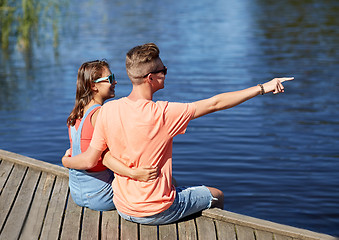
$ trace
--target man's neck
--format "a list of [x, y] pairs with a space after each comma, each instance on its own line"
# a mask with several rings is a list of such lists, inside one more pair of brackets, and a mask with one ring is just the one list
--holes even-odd
[[133, 86], [132, 92], [129, 94], [128, 98], [133, 101], [136, 101], [141, 99], [148, 100], [152, 100], [153, 95], [152, 90], [148, 85], [142, 84], [140, 85]]

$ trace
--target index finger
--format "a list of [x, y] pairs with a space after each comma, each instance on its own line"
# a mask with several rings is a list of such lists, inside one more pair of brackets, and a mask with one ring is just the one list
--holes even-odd
[[286, 81], [290, 81], [294, 79], [294, 77], [282, 77], [284, 78], [279, 78], [279, 80], [281, 83]]
[[148, 169], [156, 169], [159, 167], [147, 166], [143, 166], [139, 168]]

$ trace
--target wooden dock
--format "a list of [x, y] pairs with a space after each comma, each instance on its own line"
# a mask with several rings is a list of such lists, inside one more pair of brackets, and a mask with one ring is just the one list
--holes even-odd
[[77, 206], [71, 199], [68, 186], [68, 170], [65, 168], [6, 151], [0, 150], [0, 240], [23, 239], [45, 239], [49, 240], [56, 239], [136, 239], [180, 239], [197, 239], [208, 240], [212, 239], [243, 240], [291, 240], [302, 239], [313, 240], [317, 239], [328, 240], [339, 239], [335, 237], [250, 217], [218, 209], [205, 210], [195, 216], [173, 224], [157, 226], [149, 226], [132, 223], [120, 218], [116, 211], [100, 212]]

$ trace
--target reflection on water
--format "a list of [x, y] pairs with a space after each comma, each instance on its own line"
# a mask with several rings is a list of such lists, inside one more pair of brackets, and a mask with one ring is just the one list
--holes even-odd
[[[28, 107], [27, 103], [33, 100], [35, 95], [38, 93], [37, 88], [41, 87], [34, 84], [41, 71], [37, 68], [42, 68], [41, 61], [47, 64], [53, 64], [52, 59], [57, 56], [58, 52], [59, 36], [61, 18], [66, 16], [61, 16], [61, 5], [63, 8], [63, 15], [67, 13], [68, 2], [62, 1], [48, 0], [44, 1], [40, 0], [12, 1], [2, 0], [0, 8], [1, 26], [0, 30], [1, 40], [1, 51], [0, 55], [1, 61], [1, 67], [0, 106], [2, 110], [24, 109]], [[43, 57], [40, 62], [36, 60], [38, 56]], [[20, 97], [20, 101], [16, 100]]]
[[[88, 60], [107, 58], [118, 80], [116, 91], [119, 97], [126, 96], [131, 89], [124, 67], [124, 56], [129, 49], [138, 44], [153, 41], [159, 45], [164, 63], [168, 68], [166, 88], [156, 95], [156, 99], [186, 102], [209, 97], [222, 91], [238, 90], [267, 80], [276, 76], [295, 76], [295, 81], [286, 83], [286, 94], [260, 96], [238, 107], [191, 121], [187, 134], [175, 138], [174, 151], [174, 174], [179, 183], [184, 185], [203, 184], [217, 187], [223, 190], [226, 197], [225, 208], [232, 211], [295, 226], [339, 236], [339, 191], [339, 176], [337, 172], [339, 165], [339, 114], [338, 49], [339, 1], [320, 1], [224, 0], [194, 2], [186, 0], [178, 2], [133, 0], [112, 2], [103, 0], [95, 1], [88, 0], [79, 5], [75, 1], [62, 8], [59, 4], [60, 19], [56, 21], [57, 27], [53, 28], [51, 17], [41, 18], [44, 14], [32, 15], [39, 17], [37, 31], [30, 38], [30, 47], [24, 49], [18, 45], [18, 36], [11, 31], [7, 49], [3, 48], [0, 54], [0, 148], [50, 162], [60, 164], [60, 157], [68, 146], [66, 119], [74, 103], [76, 73], [81, 63]], [[58, 33], [58, 47], [53, 46], [55, 33], [52, 29]], [[44, 16], [50, 16], [48, 12], [56, 9], [51, 6]]]
[[31, 48], [33, 43], [40, 43], [40, 40], [46, 38], [45, 32], [52, 33], [53, 44], [56, 48], [58, 44], [58, 32], [60, 17], [60, 6], [66, 6], [65, 1], [47, 0], [46, 1], [38, 0], [14, 1], [2, 0], [0, 5], [1, 27], [0, 33], [1, 37], [1, 46], [3, 50], [7, 50], [14, 42], [16, 39], [16, 43], [23, 51]]

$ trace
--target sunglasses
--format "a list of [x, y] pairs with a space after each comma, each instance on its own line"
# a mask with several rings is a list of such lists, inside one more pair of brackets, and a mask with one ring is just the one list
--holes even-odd
[[108, 80], [110, 84], [113, 84], [115, 82], [115, 78], [114, 74], [112, 74], [106, 77], [103, 77], [93, 81], [95, 82], [93, 83], [97, 83], [103, 81]]
[[142, 77], [144, 78], [146, 77], [150, 74], [156, 74], [162, 72], [165, 76], [167, 73], [167, 68], [165, 65], [163, 69], [151, 72], [150, 72], [147, 74]]

